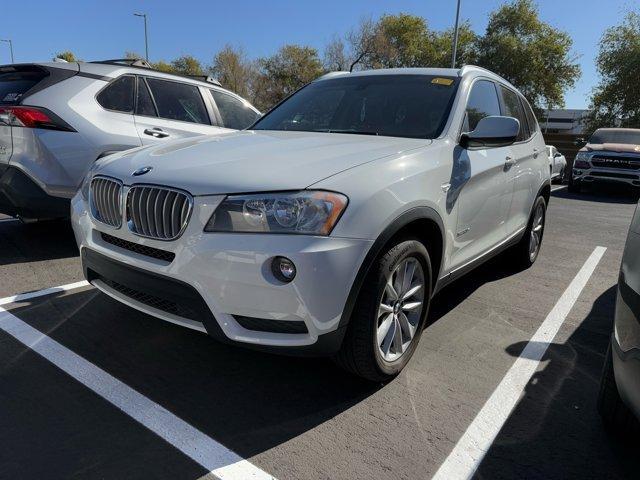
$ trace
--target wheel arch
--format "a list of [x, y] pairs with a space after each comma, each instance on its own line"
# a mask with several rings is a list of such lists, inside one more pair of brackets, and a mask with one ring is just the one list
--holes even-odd
[[445, 233], [444, 222], [436, 210], [430, 207], [414, 207], [401, 214], [387, 226], [375, 241], [367, 254], [358, 271], [348, 296], [339, 324], [339, 328], [345, 327], [349, 322], [359, 294], [363, 284], [373, 264], [385, 247], [398, 238], [409, 235], [414, 236], [423, 241], [429, 253], [432, 266], [432, 285], [434, 290], [442, 268], [445, 248]]

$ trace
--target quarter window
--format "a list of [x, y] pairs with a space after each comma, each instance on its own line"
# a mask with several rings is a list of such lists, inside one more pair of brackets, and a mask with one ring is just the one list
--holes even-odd
[[211, 92], [219, 111], [223, 121], [224, 127], [239, 130], [246, 128], [253, 124], [258, 117], [258, 114], [242, 101], [232, 96], [212, 89]]
[[501, 87], [502, 95], [504, 103], [504, 115], [515, 118], [520, 121], [520, 131], [517, 138], [517, 141], [523, 141], [529, 138], [528, 123], [517, 94], [513, 91], [504, 87]]
[[134, 109], [135, 76], [122, 76], [114, 81], [110, 84], [97, 95], [97, 100], [100, 105], [106, 109], [126, 113], [132, 113]]
[[206, 108], [198, 87], [177, 82], [161, 80], [153, 78], [147, 78], [147, 82], [151, 91], [157, 107], [159, 116], [166, 119], [205, 124], [210, 124]]
[[469, 132], [474, 130], [481, 119], [490, 116], [500, 116], [500, 106], [496, 89], [493, 82], [485, 80], [479, 80], [474, 83], [470, 94], [466, 109], [465, 122], [463, 129], [464, 132]]

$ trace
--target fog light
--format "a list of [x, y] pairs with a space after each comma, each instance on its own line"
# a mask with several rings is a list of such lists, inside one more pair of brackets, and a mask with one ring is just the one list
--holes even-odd
[[285, 257], [280, 256], [273, 258], [272, 265], [272, 272], [277, 279], [283, 282], [288, 283], [294, 279], [296, 275], [296, 268], [293, 262], [289, 259]]

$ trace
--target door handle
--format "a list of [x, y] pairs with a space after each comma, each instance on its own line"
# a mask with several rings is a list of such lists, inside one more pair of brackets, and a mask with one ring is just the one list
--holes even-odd
[[513, 166], [517, 162], [510, 156], [506, 156], [505, 161], [505, 165], [509, 167]]
[[150, 129], [145, 129], [144, 132], [147, 135], [154, 136], [152, 137], [159, 138], [165, 138], [171, 136], [167, 133], [162, 131], [163, 130], [157, 127], [155, 127]]
[[536, 148], [534, 148], [533, 151], [533, 158], [537, 158], [539, 153], [539, 150]]

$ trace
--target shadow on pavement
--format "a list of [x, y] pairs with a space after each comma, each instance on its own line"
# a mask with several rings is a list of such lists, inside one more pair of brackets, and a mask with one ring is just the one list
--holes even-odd
[[6, 265], [16, 263], [25, 263], [64, 258], [70, 258], [78, 256], [78, 251], [70, 223], [65, 220], [53, 220], [27, 224], [17, 221], [0, 222], [0, 265]]
[[[364, 382], [342, 371], [326, 359], [295, 358], [265, 354], [216, 342], [204, 334], [166, 323], [125, 306], [94, 290], [87, 290], [55, 298], [49, 298], [10, 310], [13, 314], [99, 367], [245, 458], [249, 458], [290, 440], [329, 420], [377, 391], [381, 386]], [[77, 453], [83, 450], [83, 434], [58, 441], [69, 443], [62, 450], [72, 464]], [[92, 402], [75, 408], [95, 409]], [[39, 432], [23, 432], [24, 435], [39, 435]], [[30, 378], [30, 382], [38, 384], [37, 378]]]
[[[614, 285], [595, 301], [589, 314], [565, 344], [550, 344], [541, 363], [543, 367], [531, 378], [522, 398], [497, 437], [476, 474], [478, 479], [509, 479], [516, 478], [539, 479], [603, 478], [603, 472], [607, 472], [606, 478], [613, 479], [638, 478], [640, 470], [640, 458], [637, 454], [637, 446], [625, 445], [605, 432], [596, 409], [600, 373], [611, 332], [616, 290]], [[519, 342], [507, 348], [509, 354], [517, 358], [524, 349], [527, 342]]]
[[634, 204], [638, 202], [640, 195], [640, 190], [631, 188], [624, 185], [617, 186], [611, 185], [591, 185], [583, 188], [580, 193], [570, 193], [567, 188], [560, 189], [550, 194], [554, 197], [568, 199], [613, 204]]

